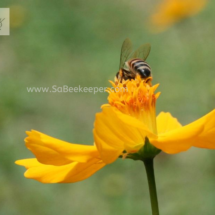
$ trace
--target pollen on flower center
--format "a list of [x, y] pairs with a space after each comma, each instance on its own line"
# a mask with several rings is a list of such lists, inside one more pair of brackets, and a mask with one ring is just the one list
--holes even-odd
[[160, 93], [154, 93], [157, 88], [159, 84], [151, 86], [151, 78], [144, 80], [137, 76], [136, 79], [128, 80], [124, 81], [121, 83], [117, 81], [111, 83], [113, 87], [106, 90], [109, 94], [108, 100], [110, 105], [115, 107], [123, 113], [130, 115], [144, 122], [153, 133], [157, 133], [156, 126], [156, 117], [155, 108], [156, 100], [159, 96]]

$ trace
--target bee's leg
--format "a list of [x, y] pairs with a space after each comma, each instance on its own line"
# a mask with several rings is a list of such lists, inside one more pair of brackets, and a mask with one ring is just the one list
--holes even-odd
[[[118, 73], [117, 71], [116, 77], [118, 80], [118, 82], [122, 82], [122, 81], [124, 78], [124, 74], [121, 68]], [[115, 79], [115, 81], [116, 81], [116, 80]]]
[[114, 80], [116, 84], [119, 82], [119, 77], [120, 79], [119, 74], [119, 73], [118, 71], [114, 79]]

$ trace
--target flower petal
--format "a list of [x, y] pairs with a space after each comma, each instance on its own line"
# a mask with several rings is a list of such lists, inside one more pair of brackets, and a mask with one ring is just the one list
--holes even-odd
[[157, 117], [156, 121], [157, 123], [157, 130], [158, 134], [166, 133], [166, 132], [182, 127], [182, 126], [178, 121], [176, 118], [172, 117], [173, 116], [169, 113], [161, 112]]
[[71, 161], [84, 162], [85, 162], [93, 157], [97, 158], [101, 157], [100, 156], [96, 147], [96, 146], [73, 144], [59, 140], [39, 132], [34, 130], [30, 131], [32, 132], [27, 132], [28, 136], [25, 140], [26, 144], [26, 146], [37, 158], [37, 159], [40, 163], [54, 165], [62, 165], [71, 163]]
[[94, 134], [95, 143], [102, 158], [105, 163], [110, 163], [116, 160], [119, 156], [125, 150], [128, 152], [135, 152], [139, 150], [143, 145], [145, 141], [145, 138], [148, 134], [153, 136], [143, 123], [135, 118], [128, 115], [122, 113], [115, 108], [107, 105], [104, 105], [102, 111], [102, 112], [97, 114], [96, 116]]
[[85, 179], [89, 177], [100, 169], [106, 165], [105, 163], [100, 160], [96, 158], [92, 158], [87, 162], [85, 163], [73, 162], [72, 163], [60, 166], [49, 165], [45, 165], [38, 162], [37, 159], [28, 159], [20, 160], [16, 161], [16, 164], [27, 167], [27, 171], [24, 174], [26, 178], [33, 179], [43, 183], [71, 183], [80, 181]]
[[213, 111], [201, 118], [185, 126], [168, 132], [163, 134], [159, 135], [158, 139], [151, 139], [150, 142], [155, 146], [165, 152], [168, 153], [172, 154], [184, 151], [188, 149], [192, 146], [198, 147], [202, 148], [215, 149], [215, 139], [214, 141], [215, 133], [215, 110], [213, 110]]

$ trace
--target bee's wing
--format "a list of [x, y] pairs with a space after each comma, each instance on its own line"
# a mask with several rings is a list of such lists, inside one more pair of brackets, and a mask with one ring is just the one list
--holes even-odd
[[123, 43], [122, 45], [120, 59], [120, 63], [119, 68], [123, 68], [124, 65], [130, 55], [132, 51], [132, 43], [130, 39], [128, 38], [126, 38]]
[[146, 60], [149, 54], [151, 49], [151, 45], [148, 43], [142, 45], [132, 54], [131, 58], [139, 58], [143, 60], [144, 61]]

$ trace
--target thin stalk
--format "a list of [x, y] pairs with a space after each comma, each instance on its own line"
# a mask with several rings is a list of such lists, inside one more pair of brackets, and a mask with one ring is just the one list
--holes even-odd
[[151, 202], [152, 214], [153, 215], [159, 215], [159, 211], [157, 195], [155, 179], [153, 163], [153, 158], [149, 158], [151, 159], [146, 159], [143, 161], [144, 163], [147, 175], [148, 182], [150, 195]]

